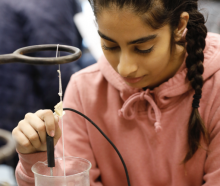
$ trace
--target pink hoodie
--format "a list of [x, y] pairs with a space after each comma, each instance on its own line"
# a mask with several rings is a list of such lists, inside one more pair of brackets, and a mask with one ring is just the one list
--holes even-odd
[[[117, 147], [121, 153], [126, 163], [130, 177], [132, 186], [220, 186], [220, 98], [219, 94], [220, 90], [220, 35], [209, 33], [207, 37], [207, 43], [205, 51], [205, 59], [204, 63], [205, 71], [203, 76], [205, 81], [199, 110], [211, 137], [211, 142], [208, 147], [201, 141], [204, 148], [208, 148], [207, 152], [201, 147], [190, 160], [186, 163], [185, 168], [181, 162], [185, 157], [187, 150], [187, 132], [188, 122], [192, 108], [192, 102], [194, 93], [186, 77], [187, 70], [184, 63], [175, 75], [169, 80], [153, 90], [134, 89], [128, 86], [116, 72], [112, 68], [103, 56], [98, 63], [79, 72], [73, 75], [68, 86], [65, 96], [64, 103], [64, 107], [72, 108], [80, 111], [89, 117], [101, 128]], [[65, 155], [81, 157], [89, 160], [92, 164], [90, 175], [91, 186], [126, 186], [126, 176], [119, 158], [116, 153], [110, 145], [97, 130], [96, 128], [79, 116], [67, 110], [64, 119]], [[17, 181], [20, 186], [34, 185], [34, 181], [33, 174], [30, 169], [35, 162], [46, 159], [46, 152], [27, 155], [19, 154], [20, 160], [16, 172]], [[60, 139], [56, 148], [56, 156], [62, 156], [62, 144]]]

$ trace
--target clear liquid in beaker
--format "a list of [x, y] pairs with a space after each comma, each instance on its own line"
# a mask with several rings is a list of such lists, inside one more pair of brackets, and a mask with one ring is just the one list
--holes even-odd
[[87, 160], [81, 158], [71, 157], [65, 157], [65, 164], [66, 176], [64, 176], [63, 165], [63, 158], [56, 158], [55, 161], [55, 166], [53, 169], [53, 176], [50, 175], [50, 169], [47, 165], [47, 161], [43, 162], [38, 162], [32, 166], [32, 172], [34, 173], [35, 179], [35, 186], [90, 186], [89, 175], [89, 171], [91, 167], [91, 163]]

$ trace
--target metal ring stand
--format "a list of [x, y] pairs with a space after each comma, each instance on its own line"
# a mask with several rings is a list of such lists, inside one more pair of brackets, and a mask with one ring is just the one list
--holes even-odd
[[[38, 45], [21, 48], [17, 50], [11, 54], [0, 55], [0, 64], [15, 63], [23, 63], [37, 65], [48, 65], [63, 64], [75, 61], [81, 57], [81, 52], [78, 48], [70, 46], [64, 45], [59, 45], [59, 51], [63, 51], [71, 53], [70, 55], [59, 57], [42, 58], [25, 56], [24, 54], [42, 51], [46, 51], [50, 50], [55, 51], [57, 50], [57, 44], [48, 44], [46, 45]], [[15, 145], [14, 141], [10, 132], [0, 129], [0, 140], [6, 141], [6, 145], [0, 148], [0, 162], [10, 157], [15, 151]]]
[[50, 50], [55, 51], [57, 50], [57, 44], [48, 44], [46, 45], [37, 45], [21, 48], [17, 50], [11, 54], [0, 55], [0, 64], [15, 63], [22, 63], [38, 65], [46, 65], [63, 64], [75, 61], [80, 58], [82, 54], [81, 53], [80, 49], [79, 49], [75, 47], [64, 45], [59, 45], [59, 51], [63, 51], [68, 52], [73, 54], [71, 54], [66, 56], [58, 57], [50, 57], [46, 58], [34, 57], [25, 56], [24, 54], [42, 51], [46, 51]]
[[0, 140], [4, 141], [7, 143], [2, 147], [0, 149], [0, 163], [5, 160], [10, 159], [10, 158], [15, 152], [15, 143], [12, 137], [11, 132], [9, 132], [5, 130], [0, 129]]

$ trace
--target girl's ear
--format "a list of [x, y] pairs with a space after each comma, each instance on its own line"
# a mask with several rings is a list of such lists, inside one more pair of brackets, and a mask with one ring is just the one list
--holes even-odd
[[178, 27], [174, 30], [175, 40], [177, 42], [181, 41], [183, 34], [183, 33], [187, 26], [189, 18], [189, 14], [187, 12], [183, 12], [180, 16], [180, 19]]

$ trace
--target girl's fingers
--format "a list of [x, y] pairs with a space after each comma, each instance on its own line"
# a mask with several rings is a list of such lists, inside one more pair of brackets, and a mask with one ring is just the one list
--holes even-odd
[[19, 152], [24, 154], [29, 153], [35, 152], [36, 150], [32, 145], [26, 136], [20, 131], [18, 127], [16, 127], [12, 132], [13, 138], [15, 139], [16, 143], [16, 147], [18, 151]]
[[56, 116], [54, 116], [52, 111], [50, 110], [40, 110], [35, 113], [36, 114], [30, 113], [29, 113], [25, 115], [25, 119], [20, 121], [17, 127], [13, 130], [12, 134], [14, 138], [17, 143], [16, 145], [18, 152], [23, 153], [33, 153], [37, 151], [46, 151], [46, 131], [50, 136], [54, 137], [54, 143], [56, 144], [59, 139], [61, 135], [61, 131], [58, 124], [59, 118]]
[[42, 121], [44, 121], [46, 128], [46, 130], [49, 136], [50, 135], [52, 137], [54, 137], [55, 133], [55, 128], [56, 128], [55, 124], [56, 122], [52, 111], [50, 110], [40, 110], [35, 113]]
[[46, 143], [46, 127], [44, 121], [42, 121], [36, 114], [32, 114], [28, 113], [30, 114], [26, 114], [25, 119], [26, 117], [26, 121], [28, 121], [28, 122], [34, 129], [35, 130], [36, 130], [40, 138], [41, 143], [44, 144]]
[[39, 149], [42, 145], [40, 138], [36, 130], [30, 125], [28, 123], [26, 120], [22, 120], [19, 124], [18, 126], [20, 131], [23, 133], [30, 142], [35, 149]]

